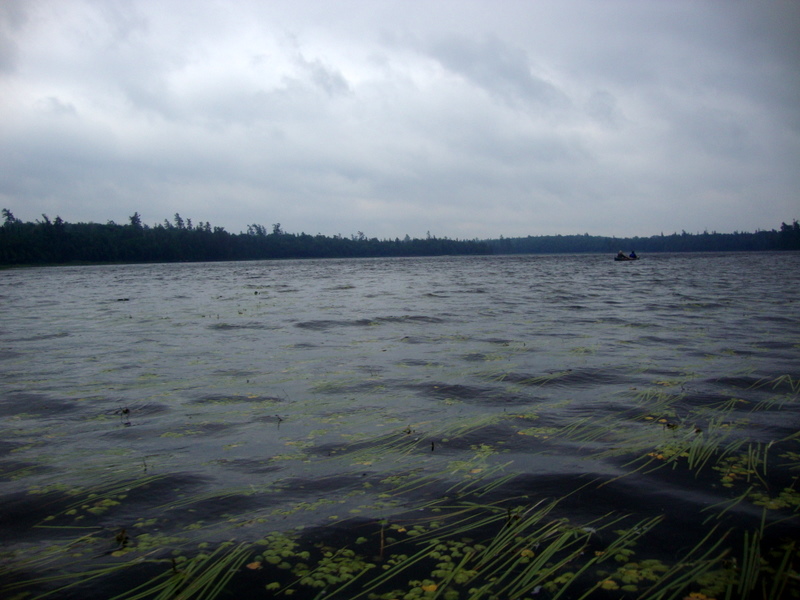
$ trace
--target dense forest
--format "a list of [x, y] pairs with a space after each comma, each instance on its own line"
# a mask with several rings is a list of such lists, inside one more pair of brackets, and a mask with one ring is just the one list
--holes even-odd
[[143, 223], [138, 212], [131, 216], [127, 224], [68, 223], [59, 217], [52, 220], [46, 215], [32, 223], [19, 220], [7, 209], [2, 210], [4, 222], [0, 229], [0, 265], [64, 264], [68, 263], [214, 261], [299, 258], [386, 257], [455, 255], [543, 253], [615, 253], [620, 250], [642, 252], [800, 250], [800, 225], [796, 220], [790, 225], [783, 223], [779, 230], [724, 234], [714, 233], [691, 234], [686, 233], [645, 237], [621, 238], [584, 235], [533, 236], [492, 240], [456, 240], [428, 235], [425, 239], [399, 238], [382, 241], [360, 233], [346, 237], [287, 233], [276, 223], [268, 230], [264, 225], [250, 224], [245, 232], [234, 234], [205, 222], [194, 223], [175, 214], [173, 220], [150, 226]]
[[530, 236], [522, 238], [503, 238], [488, 242], [494, 253], [514, 254], [537, 253], [615, 253], [621, 249], [627, 253], [634, 249], [637, 253], [660, 252], [746, 251], [783, 250], [800, 250], [800, 223], [796, 220], [790, 225], [782, 222], [780, 230], [760, 231], [753, 233], [740, 232], [728, 233], [707, 232], [692, 234], [686, 232], [646, 237], [625, 238], [582, 235]]
[[20, 221], [7, 209], [3, 209], [4, 224], [0, 228], [0, 264], [5, 265], [129, 262], [225, 261], [267, 259], [299, 258], [386, 257], [484, 254], [492, 253], [486, 242], [455, 240], [428, 235], [425, 239], [411, 239], [379, 240], [360, 233], [347, 237], [287, 233], [276, 223], [270, 230], [259, 224], [249, 225], [245, 233], [231, 234], [223, 228], [200, 222], [195, 224], [175, 213], [173, 220], [152, 226], [143, 224], [138, 212], [131, 216], [128, 224], [68, 223], [57, 216], [53, 221], [45, 215], [34, 223]]

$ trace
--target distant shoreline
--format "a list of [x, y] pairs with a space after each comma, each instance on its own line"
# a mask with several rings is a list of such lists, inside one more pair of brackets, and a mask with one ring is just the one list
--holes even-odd
[[646, 237], [619, 238], [586, 234], [535, 236], [481, 240], [462, 240], [428, 235], [423, 239], [409, 237], [390, 239], [368, 238], [363, 232], [347, 237], [287, 233], [276, 223], [269, 234], [262, 225], [251, 225], [246, 232], [234, 234], [202, 222], [195, 226], [176, 215], [174, 221], [148, 227], [135, 213], [127, 225], [86, 223], [70, 224], [58, 218], [52, 221], [45, 216], [43, 221], [23, 222], [4, 209], [5, 224], [0, 228], [0, 267], [51, 266], [68, 266], [103, 264], [141, 264], [191, 262], [236, 262], [243, 261], [316, 258], [381, 258], [462, 255], [549, 254], [615, 254], [620, 250], [642, 254], [673, 252], [800, 251], [800, 224], [796, 220], [790, 225], [782, 223], [779, 230], [748, 232], [690, 234], [686, 232]]

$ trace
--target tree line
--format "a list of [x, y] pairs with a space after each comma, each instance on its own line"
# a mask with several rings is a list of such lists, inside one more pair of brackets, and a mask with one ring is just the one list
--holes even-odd
[[132, 262], [224, 261], [295, 258], [397, 257], [451, 255], [570, 253], [615, 253], [620, 249], [639, 253], [666, 252], [794, 250], [800, 250], [800, 225], [796, 219], [790, 224], [782, 223], [779, 230], [725, 233], [689, 233], [625, 238], [583, 235], [533, 236], [487, 240], [456, 240], [428, 235], [423, 239], [405, 237], [392, 240], [368, 238], [362, 231], [348, 237], [286, 233], [278, 222], [270, 228], [257, 224], [248, 225], [246, 232], [234, 234], [205, 222], [194, 223], [176, 213], [172, 219], [152, 226], [144, 224], [138, 212], [131, 216], [127, 224], [69, 223], [58, 217], [52, 220], [45, 215], [34, 222], [23, 222], [6, 209], [2, 210], [4, 222], [0, 229], [0, 265]]
[[424, 239], [410, 238], [387, 240], [369, 238], [362, 232], [348, 237], [286, 233], [278, 223], [269, 229], [259, 224], [248, 225], [246, 232], [234, 234], [205, 222], [194, 223], [176, 213], [173, 219], [152, 226], [144, 224], [138, 212], [131, 216], [127, 224], [69, 223], [58, 217], [52, 220], [45, 215], [33, 222], [23, 222], [7, 209], [2, 210], [4, 222], [0, 230], [0, 264], [5, 265], [129, 262], [185, 262], [302, 258], [386, 257], [485, 254], [492, 253], [486, 242], [457, 240], [429, 235]]
[[637, 253], [670, 252], [712, 252], [737, 251], [800, 250], [800, 223], [795, 219], [792, 224], [782, 223], [779, 230], [757, 231], [753, 233], [741, 232], [727, 233], [707, 232], [692, 234], [686, 232], [656, 235], [649, 237], [617, 237], [591, 236], [587, 233], [578, 235], [532, 236], [513, 238], [502, 238], [488, 242], [494, 253], [516, 254], [565, 253], [617, 253], [620, 249], [627, 253], [634, 249]]

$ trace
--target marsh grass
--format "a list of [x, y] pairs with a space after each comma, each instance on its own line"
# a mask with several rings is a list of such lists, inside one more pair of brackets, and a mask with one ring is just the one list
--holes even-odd
[[115, 596], [108, 600], [214, 600], [224, 591], [227, 585], [244, 563], [250, 552], [249, 544], [236, 544], [232, 542], [224, 542], [208, 553], [201, 553], [180, 562], [172, 561], [170, 569], [137, 587]]
[[[499, 600], [510, 598], [628, 598], [680, 600], [693, 593], [695, 598], [780, 600], [800, 594], [798, 544], [780, 535], [784, 527], [798, 531], [800, 433], [764, 440], [748, 436], [749, 416], [779, 410], [796, 402], [800, 386], [789, 376], [752, 384], [770, 396], [746, 406], [736, 398], [699, 406], [686, 403], [686, 381], [655, 381], [652, 389], [620, 391], [621, 412], [564, 421], [556, 416], [561, 405], [552, 400], [519, 412], [503, 410], [445, 420], [428, 419], [402, 424], [395, 419], [387, 433], [355, 432], [346, 417], [335, 420], [343, 429], [333, 444], [332, 423], [288, 440], [302, 466], [289, 477], [273, 476], [238, 487], [194, 490], [188, 483], [172, 484], [167, 500], [147, 497], [147, 489], [170, 480], [157, 473], [66, 490], [50, 514], [35, 525], [46, 537], [39, 543], [19, 546], [4, 553], [1, 591], [5, 597], [33, 598], [78, 597], [85, 586], [100, 585], [115, 600], [216, 599], [235, 589], [280, 598]], [[624, 479], [674, 481], [718, 499], [698, 520], [698, 532], [676, 557], [661, 550], [671, 515], [644, 517], [616, 512], [577, 518], [569, 516], [574, 495], [617, 486]], [[584, 479], [550, 501], [519, 491], [520, 469], [505, 454], [509, 446], [540, 453], [572, 447], [586, 463], [613, 463], [620, 475]], [[246, 503], [209, 522], [190, 513], [198, 506], [249, 497], [276, 504], [267, 508]], [[290, 499], [303, 473], [327, 494], [316, 502]], [[543, 386], [567, 375], [563, 372], [508, 382], [514, 386]], [[274, 527], [300, 510], [316, 521], [313, 527]], [[734, 517], [759, 514], [756, 524]], [[356, 423], [367, 423], [368, 416], [358, 415]], [[47, 490], [31, 488], [32, 497]], [[520, 429], [534, 422], [541, 427]]]

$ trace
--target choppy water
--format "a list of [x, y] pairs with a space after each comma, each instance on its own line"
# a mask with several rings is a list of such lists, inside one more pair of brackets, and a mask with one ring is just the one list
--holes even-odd
[[[403, 523], [409, 511], [455, 496], [511, 509], [565, 496], [553, 514], [577, 524], [631, 514], [634, 521], [660, 515], [665, 520], [650, 535], [653, 557], [669, 563], [694, 544], [709, 516], [733, 530], [732, 543], [766, 516], [775, 543], [799, 533], [795, 496], [765, 512], [757, 492], [772, 500], [797, 484], [800, 358], [800, 257], [797, 253], [653, 255], [634, 263], [616, 263], [606, 256], [475, 257], [67, 267], [0, 272], [0, 541], [6, 552], [2, 579], [10, 585], [64, 568], [66, 552], [54, 550], [50, 562], [38, 563], [44, 549], [83, 542], [88, 548], [71, 570], [87, 569], [111, 549], [120, 563], [136, 555], [189, 554], [199, 544], [254, 543], [271, 532], [303, 531], [300, 544], [326, 539], [355, 547], [351, 535], [376, 553], [375, 524]], [[58, 592], [59, 597], [106, 598], [140, 581], [135, 574], [101, 578], [90, 587]], [[259, 569], [242, 567], [229, 586], [270, 595], [264, 586], [280, 579], [265, 563]], [[700, 435], [716, 446], [705, 463], [677, 451]], [[763, 470], [731, 472], [750, 452], [766, 455]], [[315, 597], [319, 589], [299, 587], [295, 597]], [[38, 583], [36, 589], [50, 589], [62, 583]], [[125, 544], [114, 537], [125, 528]]]

